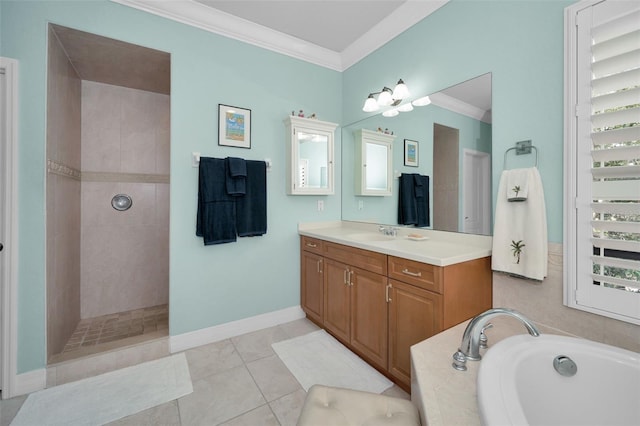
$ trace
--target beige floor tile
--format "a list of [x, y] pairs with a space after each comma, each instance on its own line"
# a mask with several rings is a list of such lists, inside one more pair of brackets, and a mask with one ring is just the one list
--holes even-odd
[[237, 417], [227, 422], [223, 423], [224, 426], [258, 426], [256, 425], [265, 426], [280, 426], [280, 424], [268, 405], [266, 404], [255, 409]]
[[411, 395], [396, 385], [394, 385], [383, 392], [382, 393], [382, 394], [387, 396], [399, 398], [407, 400], [411, 400]]
[[266, 400], [269, 402], [291, 393], [301, 388], [300, 384], [277, 355], [247, 363], [247, 367]]
[[179, 399], [178, 402], [181, 421], [183, 426], [198, 425], [215, 425], [229, 420], [267, 403], [244, 365], [221, 373], [215, 374], [193, 382], [194, 392]]
[[306, 397], [306, 393], [301, 387], [299, 390], [269, 403], [270, 406], [282, 426], [295, 426], [299, 417], [303, 405]]
[[108, 424], [111, 426], [180, 426], [181, 424], [178, 408], [177, 399], [143, 411]]
[[291, 338], [297, 337], [320, 329], [319, 327], [309, 320], [305, 318], [302, 319], [283, 324], [282, 323], [279, 327]]
[[27, 397], [28, 396], [24, 395], [4, 400], [0, 400], [0, 426], [8, 426], [14, 418], [20, 409]]
[[279, 326], [276, 326], [232, 338], [232, 342], [242, 358], [244, 362], [250, 362], [262, 358], [270, 356], [275, 354], [270, 344], [290, 338]]
[[243, 362], [230, 340], [221, 341], [191, 349], [185, 352], [188, 361], [191, 377], [193, 381], [228, 370], [235, 367], [241, 366]]

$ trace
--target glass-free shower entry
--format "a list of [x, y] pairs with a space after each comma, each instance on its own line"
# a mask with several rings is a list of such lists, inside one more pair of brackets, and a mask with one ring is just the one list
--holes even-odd
[[47, 355], [49, 364], [168, 335], [169, 201], [170, 105], [170, 54], [56, 25], [50, 24], [48, 30], [47, 154]]

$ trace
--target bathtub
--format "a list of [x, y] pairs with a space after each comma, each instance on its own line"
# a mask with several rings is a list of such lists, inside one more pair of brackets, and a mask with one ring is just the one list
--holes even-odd
[[[543, 334], [538, 337], [519, 335], [504, 339], [488, 350], [480, 363], [477, 381], [478, 406], [482, 423], [487, 426], [502, 425], [582, 425], [622, 425], [627, 426], [640, 425], [640, 354], [611, 346], [587, 340], [569, 337]], [[554, 365], [554, 359], [556, 365], [561, 364], [559, 373]]]

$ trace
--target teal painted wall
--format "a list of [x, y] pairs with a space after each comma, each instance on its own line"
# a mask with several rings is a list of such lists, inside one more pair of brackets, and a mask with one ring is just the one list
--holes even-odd
[[[320, 197], [287, 196], [285, 192], [285, 118], [293, 109], [314, 112], [325, 121], [339, 122], [341, 115], [341, 74], [304, 62], [106, 1], [76, 2], [1, 1], [1, 55], [19, 60], [19, 188], [18, 373], [45, 367], [45, 188], [46, 34], [47, 24], [51, 22], [171, 53], [171, 167], [170, 334], [175, 335], [293, 306], [299, 305], [299, 263], [297, 225], [300, 221], [336, 220], [340, 218], [340, 180], [338, 175], [336, 195]], [[272, 159], [274, 168], [268, 175], [268, 234], [262, 237], [242, 238], [236, 243], [204, 247], [201, 239], [194, 236], [197, 195], [197, 168], [191, 168], [191, 151], [217, 157], [236, 156], [255, 160]], [[217, 146], [217, 114], [218, 102], [252, 109], [252, 150]], [[316, 212], [316, 201], [319, 197], [325, 201], [325, 211]]]
[[[406, 82], [415, 98], [432, 93], [488, 72], [492, 72], [493, 180], [494, 205], [505, 150], [521, 140], [531, 139], [539, 149], [539, 168], [544, 187], [548, 222], [548, 241], [562, 243], [563, 179], [563, 10], [574, 1], [508, 0], [500, 1], [453, 0], [343, 73], [343, 123], [351, 123], [367, 116], [361, 109], [368, 92], [394, 84], [400, 77]], [[533, 158], [509, 161], [509, 168], [534, 164]]]
[[[540, 169], [546, 194], [550, 242], [562, 241], [562, 124], [563, 10], [571, 1], [453, 1], [341, 74], [106, 1], [4, 1], [0, 2], [0, 55], [19, 59], [19, 194], [18, 373], [45, 367], [45, 184], [46, 24], [50, 22], [172, 53], [171, 168], [170, 333], [175, 335], [299, 304], [299, 279], [297, 222], [340, 219], [340, 176], [336, 176], [336, 195], [324, 197], [325, 212], [316, 213], [316, 197], [294, 197], [284, 194], [284, 118], [294, 108], [316, 113], [325, 121], [350, 123], [365, 117], [361, 110], [363, 99], [372, 90], [404, 78], [415, 95], [434, 92], [487, 72], [493, 72], [493, 164], [501, 164], [504, 150], [518, 140], [531, 139], [540, 149]], [[219, 246], [202, 247], [202, 241], [194, 236], [198, 170], [190, 167], [191, 151], [218, 157], [234, 155], [252, 159], [272, 158], [274, 167], [268, 176], [268, 235]], [[224, 103], [253, 109], [252, 150], [217, 147], [217, 103]], [[494, 168], [494, 189], [501, 169]], [[342, 164], [337, 157], [336, 171]]]

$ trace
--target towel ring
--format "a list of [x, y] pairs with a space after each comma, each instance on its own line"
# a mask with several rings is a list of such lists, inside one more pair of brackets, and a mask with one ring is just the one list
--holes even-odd
[[507, 154], [509, 151], [516, 150], [516, 155], [529, 154], [531, 151], [531, 149], [535, 150], [535, 167], [539, 166], [538, 165], [538, 150], [536, 146], [532, 145], [526, 146], [518, 146], [512, 147], [506, 150], [504, 154], [503, 169], [506, 170], [507, 160]]

